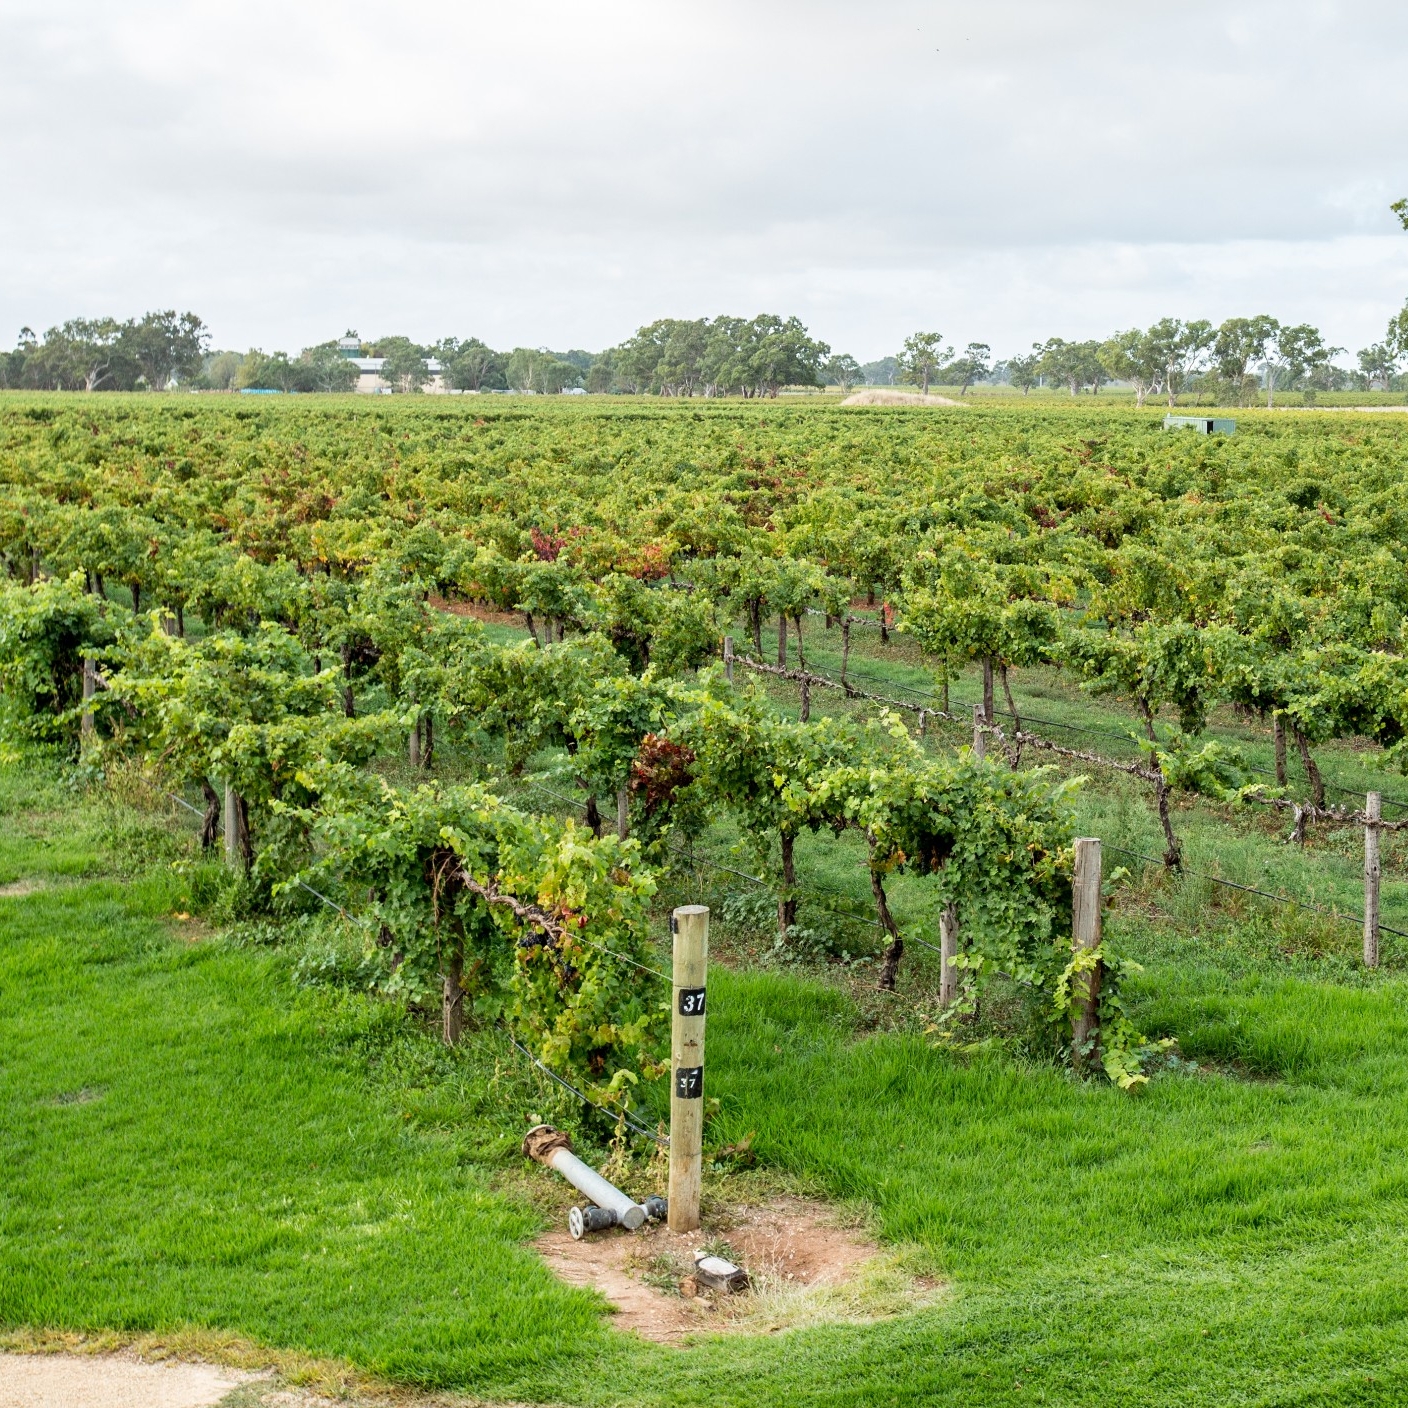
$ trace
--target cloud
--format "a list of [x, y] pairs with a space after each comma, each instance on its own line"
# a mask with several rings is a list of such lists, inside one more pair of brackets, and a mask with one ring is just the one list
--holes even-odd
[[1385, 207], [1408, 188], [1408, 160], [1402, 153], [1408, 13], [1385, 3], [1187, 3], [1169, 14], [1084, 0], [957, 3], [559, 3], [513, 7], [431, 0], [407, 8], [355, 0], [173, 7], [142, 0], [118, 7], [81, 2], [53, 9], [0, 4], [0, 178], [8, 195], [0, 214], [0, 324], [43, 326], [74, 314], [178, 305], [200, 310], [222, 344], [297, 347], [342, 331], [476, 334], [498, 344], [607, 345], [656, 315], [795, 310], [834, 345], [876, 356], [918, 325], [1015, 349], [1039, 337], [1088, 335], [1170, 314], [1216, 318], [1255, 310], [1320, 324], [1332, 341], [1363, 346], [1408, 293], [1408, 244]]

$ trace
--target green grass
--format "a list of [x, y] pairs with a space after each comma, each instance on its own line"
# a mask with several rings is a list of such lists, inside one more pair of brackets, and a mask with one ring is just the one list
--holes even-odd
[[[347, 1360], [393, 1378], [536, 1401], [625, 1404], [1386, 1404], [1408, 1400], [1408, 981], [1361, 976], [1334, 953], [1294, 947], [1255, 909], [1211, 908], [1195, 893], [1138, 891], [1112, 922], [1120, 941], [1149, 964], [1135, 997], [1148, 1030], [1174, 1030], [1203, 1068], [1159, 1074], [1139, 1101], [994, 1044], [966, 1053], [885, 1026], [826, 973], [719, 969], [711, 985], [710, 1082], [723, 1107], [714, 1138], [724, 1143], [753, 1131], [764, 1162], [863, 1209], [914, 1270], [952, 1283], [937, 1306], [896, 1320], [662, 1349], [610, 1332], [591, 1296], [557, 1284], [524, 1242], [540, 1221], [526, 1197], [515, 1139], [546, 1098], [492, 1033], [479, 1033], [456, 1055], [443, 1053], [413, 1015], [346, 989], [298, 984], [297, 943], [273, 949], [170, 920], [190, 900], [191, 870], [130, 866], [135, 835], [179, 855], [181, 845], [159, 822], [75, 793], [36, 762], [0, 770], [0, 850], [6, 878], [48, 879], [48, 887], [0, 903], [0, 1320], [12, 1327], [229, 1330], [269, 1345]], [[899, 1000], [922, 994], [930, 974], [917, 956]]]

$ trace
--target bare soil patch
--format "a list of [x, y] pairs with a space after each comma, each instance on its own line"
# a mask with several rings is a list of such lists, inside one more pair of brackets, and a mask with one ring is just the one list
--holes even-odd
[[[597, 1289], [614, 1307], [613, 1325], [659, 1343], [678, 1344], [699, 1333], [773, 1333], [807, 1324], [868, 1321], [911, 1312], [931, 1303], [944, 1289], [937, 1282], [905, 1273], [899, 1257], [884, 1252], [858, 1229], [839, 1225], [835, 1211], [821, 1203], [794, 1197], [777, 1197], [760, 1206], [728, 1208], [709, 1218], [701, 1231], [677, 1235], [654, 1223], [633, 1234], [616, 1229], [574, 1241], [563, 1225], [539, 1237], [535, 1244], [555, 1273], [569, 1284]], [[695, 1252], [706, 1248], [746, 1268], [754, 1289], [734, 1295], [698, 1290], [691, 1275]]]
[[253, 1376], [236, 1370], [196, 1363], [144, 1363], [130, 1357], [53, 1354], [27, 1355], [0, 1354], [0, 1408], [131, 1408], [205, 1408], [222, 1403]]
[[44, 881], [35, 879], [22, 879], [0, 886], [0, 898], [18, 898], [27, 896], [46, 889], [47, 885]]
[[458, 600], [452, 601], [432, 595], [427, 603], [434, 609], [474, 619], [486, 623], [522, 630], [527, 628], [524, 613], [515, 611], [498, 611], [481, 603]]
[[882, 389], [870, 389], [857, 392], [843, 399], [839, 404], [843, 406], [860, 406], [919, 405], [957, 407], [967, 403], [933, 394], [908, 393]]
[[[187, 1330], [164, 1335], [101, 1331], [88, 1334], [47, 1330], [19, 1330], [0, 1334], [0, 1408], [413, 1408], [487, 1408], [482, 1400], [471, 1395], [427, 1392], [381, 1380], [342, 1363], [264, 1347], [218, 1331]], [[496, 1408], [524, 1408], [506, 1401]]]

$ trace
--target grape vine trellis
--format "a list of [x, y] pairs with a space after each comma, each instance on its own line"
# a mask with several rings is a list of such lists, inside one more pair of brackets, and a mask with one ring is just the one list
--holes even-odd
[[[1236, 440], [1162, 435], [1153, 419], [1107, 412], [933, 414], [737, 408], [279, 405], [50, 397], [0, 402], [0, 682], [10, 731], [72, 741], [89, 718], [100, 748], [139, 750], [206, 797], [208, 823], [225, 785], [236, 803], [246, 865], [266, 889], [321, 876], [366, 900], [387, 986], [441, 994], [449, 1038], [469, 1008], [508, 1019], [550, 1061], [616, 1102], [655, 1070], [660, 1025], [649, 991], [594, 964], [608, 948], [642, 962], [651, 874], [713, 809], [728, 808], [775, 879], [782, 936], [798, 925], [794, 841], [804, 830], [861, 836], [891, 982], [904, 949], [884, 888], [897, 867], [918, 872], [963, 913], [963, 964], [976, 980], [997, 967], [1059, 992], [1070, 827], [1059, 783], [1019, 768], [1024, 747], [1121, 767], [1149, 781], [1165, 828], [1166, 864], [1182, 860], [1167, 801], [1177, 788], [1296, 809], [1297, 827], [1346, 819], [1326, 804], [1313, 749], [1338, 736], [1374, 739], [1389, 766], [1408, 771], [1404, 434], [1398, 425], [1246, 420]], [[810, 690], [835, 683], [807, 666], [809, 613], [842, 621], [847, 651], [858, 597], [929, 652], [941, 691], [951, 670], [976, 662], [985, 681], [981, 723], [996, 761], [928, 757], [889, 716], [862, 723], [810, 718]], [[1041, 662], [1132, 702], [1142, 720], [1141, 762], [1124, 764], [1047, 740], [1017, 717], [1007, 673]], [[776, 666], [803, 687], [800, 723], [699, 669], [738, 622], [756, 657], [777, 629]], [[550, 821], [507, 805], [483, 759], [516, 772], [551, 747], [583, 797], [583, 822]], [[1259, 783], [1235, 752], [1201, 738], [1210, 708], [1226, 702], [1273, 720], [1278, 740], [1276, 787]], [[482, 773], [470, 783], [391, 789], [367, 765], [394, 741], [425, 771], [446, 733]], [[522, 615], [533, 642], [498, 646], [455, 608], [470, 601]], [[1308, 804], [1286, 793], [1286, 748], [1296, 748], [1312, 785]], [[85, 658], [108, 687], [85, 697]], [[1013, 726], [996, 724], [999, 687]]]

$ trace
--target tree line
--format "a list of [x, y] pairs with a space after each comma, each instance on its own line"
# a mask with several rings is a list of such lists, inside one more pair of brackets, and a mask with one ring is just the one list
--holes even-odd
[[[576, 389], [595, 394], [775, 397], [783, 387], [838, 387], [843, 393], [864, 384], [957, 387], [962, 396], [979, 383], [1007, 384], [1026, 394], [1039, 385], [1062, 389], [1074, 397], [1116, 382], [1133, 388], [1137, 404], [1163, 396], [1171, 407], [1180, 394], [1204, 394], [1241, 406], [1264, 392], [1270, 407], [1278, 391], [1401, 390], [1408, 384], [1408, 309], [1408, 304], [1389, 320], [1383, 339], [1357, 352], [1357, 367], [1344, 367], [1333, 360], [1346, 350], [1329, 344], [1313, 325], [1283, 323], [1266, 313], [1222, 321], [1162, 319], [1146, 329], [1131, 328], [1102, 339], [1047, 338], [1027, 352], [995, 361], [990, 344], [972, 341], [958, 354], [938, 332], [915, 331], [896, 354], [865, 365], [812, 336], [798, 317], [774, 315], [655, 320], [618, 345], [599, 352], [520, 347], [499, 352], [477, 338], [446, 337], [428, 345], [399, 334], [356, 343], [359, 356], [382, 359], [381, 377], [393, 392], [420, 392], [438, 375], [451, 391], [554, 394]], [[38, 336], [22, 328], [15, 350], [0, 355], [0, 388], [47, 390], [262, 390], [284, 392], [345, 392], [356, 388], [359, 370], [335, 339], [305, 348], [295, 358], [282, 351], [210, 351], [210, 333], [198, 314], [165, 309], [122, 322], [110, 317], [73, 319]]]

